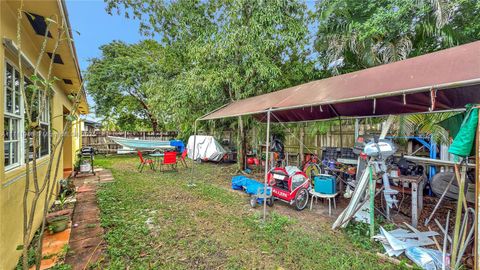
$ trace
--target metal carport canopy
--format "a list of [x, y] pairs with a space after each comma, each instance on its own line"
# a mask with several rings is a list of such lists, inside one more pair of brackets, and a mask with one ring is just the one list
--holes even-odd
[[270, 109], [276, 115], [271, 121], [289, 122], [318, 120], [339, 117], [362, 117], [395, 114], [430, 112], [450, 110], [463, 108], [467, 103], [480, 103], [480, 41], [467, 44], [396, 62], [311, 82], [231, 103], [206, 115], [198, 120], [207, 120], [247, 115], [252, 115], [260, 121], [265, 121], [266, 112]]

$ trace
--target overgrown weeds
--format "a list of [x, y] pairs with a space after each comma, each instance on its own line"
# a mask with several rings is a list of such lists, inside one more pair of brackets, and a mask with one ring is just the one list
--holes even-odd
[[[370, 225], [366, 223], [351, 221], [344, 230], [350, 241], [356, 246], [365, 249], [373, 251], [383, 252], [383, 248], [380, 243], [371, 240], [369, 228]], [[387, 231], [395, 229], [395, 227], [393, 224], [389, 223], [382, 217], [376, 217], [374, 225], [376, 234], [380, 230], [380, 226], [383, 226]]]

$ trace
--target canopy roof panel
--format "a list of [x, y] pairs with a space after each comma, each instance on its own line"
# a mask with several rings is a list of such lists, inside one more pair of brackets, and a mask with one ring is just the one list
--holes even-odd
[[311, 82], [231, 103], [205, 116], [201, 120], [216, 119], [244, 115], [253, 115], [260, 120], [264, 120], [265, 112], [269, 109], [276, 112], [272, 121], [288, 122], [293, 121], [304, 121], [326, 119], [341, 116], [358, 117], [449, 110], [463, 108], [467, 103], [480, 103], [480, 41], [396, 62]]

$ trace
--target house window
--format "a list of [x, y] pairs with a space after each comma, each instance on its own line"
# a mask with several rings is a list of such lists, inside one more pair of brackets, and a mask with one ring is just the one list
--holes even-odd
[[39, 115], [40, 133], [40, 150], [39, 148], [40, 157], [48, 155], [50, 152], [50, 107], [48, 95], [47, 94], [44, 98], [44, 95], [40, 95], [39, 99], [39, 103], [43, 104], [42, 105], [42, 113], [41, 111]]
[[[33, 106], [30, 107], [31, 111], [30, 111], [32, 122], [37, 122], [39, 125], [38, 137], [39, 141], [37, 152], [37, 158], [45, 156], [50, 153], [50, 110], [49, 97], [44, 95], [43, 89], [36, 93], [36, 97], [34, 101]], [[32, 100], [33, 90], [28, 86], [32, 83], [25, 77], [25, 84], [26, 94], [28, 101]], [[29, 160], [33, 160], [33, 133], [25, 134], [30, 136], [29, 155]], [[25, 112], [25, 117], [29, 117], [26, 114]], [[39, 111], [40, 105], [42, 105]], [[27, 124], [25, 120], [25, 125]], [[25, 126], [25, 130], [27, 127]]]
[[[32, 136], [32, 134], [24, 134], [25, 126], [27, 121], [25, 121], [26, 113], [24, 109], [22, 96], [20, 90], [20, 74], [11, 63], [6, 62], [5, 75], [5, 93], [4, 116], [4, 152], [5, 158], [4, 162], [6, 170], [16, 167], [24, 163], [25, 158], [24, 149], [26, 136]], [[32, 121], [39, 123], [39, 146], [37, 157], [47, 156], [50, 152], [50, 104], [48, 94], [45, 99], [43, 93], [39, 91], [32, 107], [31, 113]], [[33, 91], [27, 86], [32, 83], [25, 77], [24, 79], [26, 96], [29, 101]], [[29, 160], [33, 160], [33, 145], [31, 139], [29, 149], [27, 154]], [[42, 108], [39, 112], [39, 104], [42, 104]]]
[[6, 62], [5, 73], [5, 86], [4, 121], [4, 149], [5, 161], [4, 159], [5, 168], [8, 169], [15, 167], [21, 164], [22, 160], [21, 159], [21, 128], [23, 125], [23, 105], [22, 96], [20, 92], [20, 75], [18, 71], [14, 69], [12, 65]]

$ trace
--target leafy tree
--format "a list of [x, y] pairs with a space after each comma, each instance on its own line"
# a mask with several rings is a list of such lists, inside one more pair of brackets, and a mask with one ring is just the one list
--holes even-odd
[[[473, 0], [381, 0], [377, 1], [331, 0], [317, 1], [315, 12], [309, 12], [304, 2], [300, 1], [197, 0], [153, 1], [105, 0], [108, 11], [141, 20], [140, 32], [159, 38], [161, 46], [157, 43], [150, 53], [158, 56], [156, 71], [147, 70], [149, 74], [141, 82], [141, 91], [147, 98], [149, 109], [165, 127], [178, 129], [184, 137], [191, 134], [194, 120], [206, 113], [226, 103], [276, 90], [333, 74], [343, 73], [398, 60], [478, 39], [480, 27], [476, 19], [480, 9], [480, 4]], [[255, 124], [249, 117], [239, 117], [236, 125], [230, 120], [217, 121], [223, 127], [238, 127], [240, 149], [245, 149], [245, 129]], [[317, 29], [315, 41], [312, 48], [312, 29]], [[132, 115], [141, 115], [139, 110]]]
[[480, 23], [476, 19], [480, 12], [480, 5], [478, 1], [472, 0], [454, 0], [450, 1], [440, 0], [385, 0], [360, 2], [353, 0], [326, 0], [317, 2], [316, 16], [319, 25], [315, 47], [321, 58], [321, 65], [330, 68], [333, 73], [344, 73], [384, 63], [400, 60], [476, 40], [480, 39]]
[[117, 125], [127, 130], [145, 126], [147, 122], [153, 131], [158, 131], [161, 126], [158, 119], [158, 115], [151, 101], [152, 94], [150, 80], [156, 77], [163, 75], [162, 62], [162, 54], [163, 50], [161, 45], [155, 41], [151, 40], [146, 40], [136, 44], [130, 45], [120, 41], [115, 41], [101, 47], [102, 53], [102, 57], [92, 59], [86, 75], [87, 87], [88, 92], [93, 98], [96, 104], [96, 112], [98, 116], [109, 117], [116, 114]]
[[[316, 17], [319, 23], [315, 47], [320, 56], [320, 64], [334, 74], [345, 73], [381, 64], [396, 61], [473, 41], [480, 39], [480, 22], [476, 19], [480, 13], [480, 2], [473, 0], [386, 0], [360, 2], [353, 0], [326, 0], [317, 2]], [[401, 116], [397, 118], [397, 124], [399, 135], [432, 135], [432, 138], [440, 142], [447, 141], [444, 130], [435, 124], [452, 114], [429, 114], [419, 115]]]
[[[155, 85], [160, 85], [162, 96], [157, 93], [156, 97], [157, 101], [162, 98], [164, 102], [154, 102], [163, 111], [167, 111], [171, 122], [179, 124], [184, 131], [191, 131], [191, 123], [201, 115], [225, 103], [272, 91], [315, 78], [316, 74], [313, 64], [308, 59], [308, 19], [306, 6], [303, 2], [293, 1], [175, 1], [145, 1], [107, 0], [109, 12], [124, 11], [126, 15], [133, 11], [134, 16], [142, 20], [142, 31], [151, 34], [158, 34], [174, 59], [182, 63], [182, 72], [171, 78], [160, 77]], [[238, 126], [241, 149], [245, 149], [245, 125], [252, 122], [239, 116]], [[230, 125], [228, 119], [225, 124]]]
[[114, 131], [118, 130], [117, 121], [110, 116], [106, 116], [108, 117], [104, 117], [101, 121], [101, 126], [102, 130], [107, 131]]
[[107, 5], [106, 9], [109, 14], [123, 14], [126, 18], [140, 19], [140, 32], [147, 36], [151, 36], [160, 35], [162, 43], [182, 47], [188, 47], [189, 44], [182, 44], [182, 42], [196, 42], [200, 39], [209, 39], [208, 33], [214, 32], [217, 27], [216, 20], [220, 8], [223, 3], [212, 0], [203, 1], [197, 0], [179, 0], [175, 1], [155, 0], [141, 0], [137, 1], [123, 0], [104, 0]]
[[397, 117], [398, 128], [397, 132], [399, 136], [417, 136], [421, 135], [426, 136], [431, 136], [432, 139], [438, 143], [450, 143], [449, 133], [442, 127], [437, 124], [457, 114], [456, 112], [443, 112], [445, 113], [425, 114], [414, 114], [405, 116], [401, 116]]
[[[302, 82], [311, 78], [313, 69], [306, 62], [308, 36], [306, 6], [302, 3], [281, 1], [261, 2], [254, 4], [250, 1], [234, 1], [226, 10], [225, 15], [227, 24], [219, 30], [219, 37], [215, 49], [215, 62], [218, 66], [213, 68], [217, 74], [217, 80], [229, 100], [233, 101], [256, 95], [273, 91], [297, 83], [295, 79], [299, 77]], [[246, 145], [245, 134], [242, 117], [239, 118], [240, 149], [244, 150]], [[240, 158], [245, 154], [241, 153]]]

